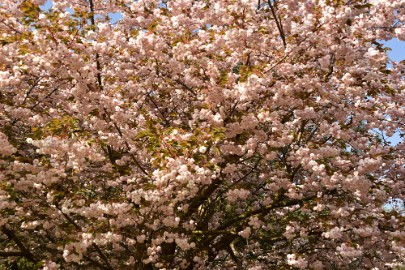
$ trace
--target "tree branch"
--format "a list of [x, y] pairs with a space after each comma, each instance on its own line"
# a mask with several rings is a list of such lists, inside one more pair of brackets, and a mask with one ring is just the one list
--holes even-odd
[[283, 207], [291, 206], [295, 205], [300, 204], [300, 205], [307, 201], [309, 201], [316, 198], [317, 196], [316, 195], [308, 197], [303, 199], [300, 199], [284, 200], [288, 198], [282, 194], [278, 197], [280, 197], [276, 202], [271, 205], [261, 208], [247, 212], [236, 217], [226, 222], [221, 226], [217, 229], [222, 230], [223, 230], [233, 225], [241, 220], [247, 219], [248, 218], [252, 216], [261, 214], [262, 215], [266, 214], [272, 210]]
[[228, 247], [228, 251], [232, 259], [235, 263], [236, 265], [236, 269], [239, 270], [243, 270], [243, 267], [241, 262], [238, 257], [238, 253], [234, 245], [234, 240], [233, 243], [232, 241]]
[[24, 257], [24, 253], [20, 251], [5, 251], [1, 252], [0, 250], [0, 257]]
[[276, 15], [276, 11], [271, 2], [271, 0], [268, 0], [268, 4], [271, 10], [271, 12], [273, 16], [280, 34], [280, 36], [282, 40], [284, 48], [286, 48], [287, 44], [286, 43], [285, 35], [281, 22], [280, 18]]
[[120, 137], [121, 138], [124, 140], [124, 143], [127, 149], [128, 153], [135, 164], [141, 171], [141, 172], [147, 176], [149, 176], [149, 174], [136, 158], [130, 151], [131, 150], [130, 146], [126, 140], [124, 139], [123, 134], [121, 130], [117, 124], [112, 120], [108, 112], [104, 107], [103, 109], [104, 111], [109, 120], [110, 121], [112, 122]]
[[[96, 61], [97, 75], [97, 82], [99, 86], [100, 90], [103, 90], [102, 80], [101, 73], [102, 68], [101, 65], [99, 58], [101, 57], [99, 55], [96, 51], [95, 57]], [[95, 28], [96, 26], [94, 12], [94, 5], [93, 0], [89, 0], [91, 16], [90, 17], [91, 25]]]
[[[100, 257], [104, 262], [106, 264], [106, 268], [110, 270], [114, 270], [113, 269], [109, 262], [107, 258], [98, 246], [97, 244], [93, 243], [92, 245], [95, 249], [97, 253], [98, 253]], [[60, 206], [55, 206], [66, 219], [67, 221], [75, 227], [77, 231], [81, 232], [82, 231], [80, 226], [72, 219], [65, 213], [58, 207]]]
[[39, 259], [34, 256], [30, 251], [18, 238], [13, 231], [9, 229], [5, 226], [2, 226], [1, 230], [9, 239], [14, 241], [21, 251], [19, 256], [22, 256], [26, 258], [30, 261], [34, 263], [40, 262], [39, 261]]

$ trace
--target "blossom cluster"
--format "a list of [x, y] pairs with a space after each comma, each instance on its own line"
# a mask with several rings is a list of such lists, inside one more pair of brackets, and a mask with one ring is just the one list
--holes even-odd
[[[53, 0], [51, 9], [43, 9], [44, 0], [4, 0], [0, 5], [0, 248], [0, 268], [21, 265], [35, 269], [307, 269], [386, 269], [404, 264], [404, 219], [399, 211], [385, 212], [383, 207], [389, 198], [405, 198], [405, 141], [392, 145], [385, 139], [396, 132], [403, 137], [405, 130], [405, 65], [389, 59], [382, 41], [405, 38], [405, 7], [402, 0], [288, 0], [268, 1], [226, 0], [222, 1], [186, 0], [156, 1]], [[120, 14], [121, 19], [113, 23], [110, 14]]]

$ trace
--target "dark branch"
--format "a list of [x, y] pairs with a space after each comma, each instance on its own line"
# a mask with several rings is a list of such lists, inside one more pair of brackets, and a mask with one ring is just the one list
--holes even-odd
[[19, 257], [24, 257], [24, 253], [20, 251], [3, 251], [5, 252], [0, 252], [0, 257], [14, 257], [12, 256]]
[[5, 226], [2, 226], [1, 230], [9, 239], [14, 241], [20, 250], [21, 252], [21, 256], [25, 257], [25, 258], [34, 263], [40, 262], [39, 261], [39, 259], [34, 256], [29, 250], [18, 238], [13, 231], [9, 229]]
[[[93, 243], [92, 245], [95, 249], [99, 255], [106, 265], [106, 269], [110, 270], [114, 270], [113, 269], [109, 262], [107, 258], [98, 246], [97, 244]], [[68, 222], [74, 226], [76, 230], [80, 232], [81, 231], [81, 227], [72, 219], [65, 213], [63, 213], [61, 209], [57, 206], [57, 208], [60, 212], [65, 217]]]
[[268, 206], [260, 208], [255, 210], [249, 211], [236, 217], [235, 218], [228, 221], [218, 228], [219, 230], [223, 230], [233, 225], [242, 220], [244, 220], [255, 215], [264, 215], [268, 213], [272, 210], [279, 208], [291, 206], [299, 204], [301, 206], [304, 202], [312, 200], [316, 198], [316, 195], [302, 199], [289, 199], [285, 196], [281, 194], [279, 199], [274, 203]]
[[286, 48], [287, 44], [286, 43], [285, 34], [281, 22], [280, 18], [276, 15], [276, 11], [274, 7], [271, 2], [271, 0], [268, 0], [268, 4], [271, 10], [271, 12], [273, 16], [280, 34], [280, 36], [282, 40], [284, 48]]
[[[97, 75], [97, 82], [99, 86], [100, 90], [104, 90], [103, 89], [101, 74], [101, 70], [102, 70], [101, 64], [99, 59], [100, 57], [98, 53], [95, 54], [96, 61]], [[91, 11], [90, 18], [91, 24], [94, 28], [96, 27], [94, 9], [94, 5], [93, 0], [89, 0], [90, 8], [90, 13]]]

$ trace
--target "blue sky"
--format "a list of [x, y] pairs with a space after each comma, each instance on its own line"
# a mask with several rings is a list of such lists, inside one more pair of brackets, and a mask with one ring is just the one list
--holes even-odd
[[388, 56], [389, 56], [391, 60], [400, 61], [405, 60], [405, 42], [401, 41], [397, 40], [399, 39], [394, 39], [384, 43], [386, 46], [391, 48], [393, 50], [389, 51], [388, 52]]
[[[400, 61], [405, 60], [405, 43], [404, 41], [400, 41], [397, 39], [393, 39], [385, 43], [385, 46], [391, 48], [391, 50], [387, 52], [389, 57], [391, 60], [399, 62]], [[395, 133], [389, 140], [394, 145], [400, 142], [401, 138], [399, 137], [399, 133]]]

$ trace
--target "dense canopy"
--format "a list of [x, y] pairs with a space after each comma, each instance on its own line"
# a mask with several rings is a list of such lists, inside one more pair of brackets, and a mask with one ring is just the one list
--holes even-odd
[[[404, 216], [395, 211], [387, 212], [382, 208], [389, 198], [405, 198], [405, 142], [392, 145], [386, 140], [396, 132], [402, 136], [405, 131], [405, 65], [389, 60], [383, 42], [395, 38], [405, 41], [405, 3], [400, 0], [173, 0], [162, 2], [151, 0], [54, 0], [50, 10], [41, 9], [44, 0], [3, 0], [0, 6], [0, 269], [237, 269], [388, 269], [401, 266], [405, 257]], [[123, 17], [117, 22], [110, 21], [112, 12]]]

